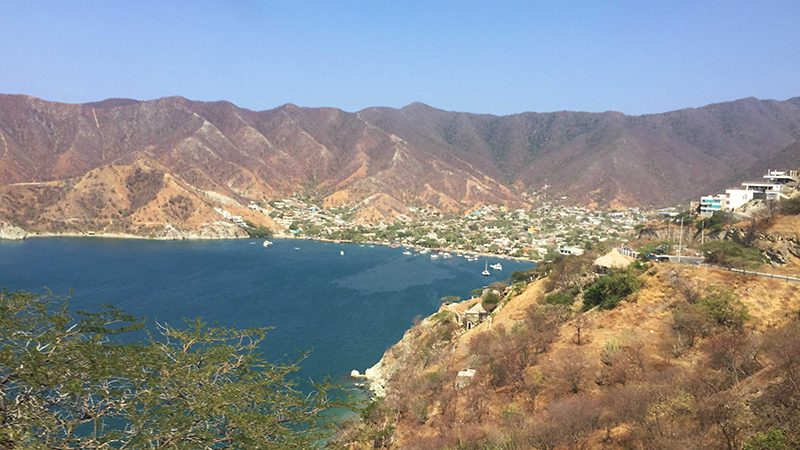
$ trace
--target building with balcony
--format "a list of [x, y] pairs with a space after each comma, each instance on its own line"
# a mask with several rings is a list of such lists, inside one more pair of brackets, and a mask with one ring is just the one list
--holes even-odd
[[720, 194], [716, 195], [701, 196], [699, 206], [700, 214], [706, 216], [711, 216], [715, 212], [719, 211], [720, 212], [725, 211], [728, 203], [726, 194]]
[[781, 185], [793, 182], [800, 182], [800, 173], [796, 170], [782, 171], [772, 170], [768, 170], [767, 174], [762, 177], [766, 179], [770, 182], [776, 184], [781, 184]]

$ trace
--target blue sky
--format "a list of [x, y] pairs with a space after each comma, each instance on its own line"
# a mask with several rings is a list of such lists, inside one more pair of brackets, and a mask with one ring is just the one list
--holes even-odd
[[401, 106], [419, 100], [442, 109], [503, 114], [525, 111], [583, 110], [588, 111], [616, 110], [632, 114], [664, 111], [745, 97], [784, 99], [800, 95], [800, 1], [660, 1], [550, 1], [546, 2], [458, 1], [218, 1], [6, 1], [0, 2], [0, 93], [25, 93], [55, 101], [82, 102], [114, 97], [146, 99], [175, 95], [201, 100], [227, 100], [254, 110], [268, 109], [289, 102], [305, 106], [335, 106], [351, 111], [370, 106]]

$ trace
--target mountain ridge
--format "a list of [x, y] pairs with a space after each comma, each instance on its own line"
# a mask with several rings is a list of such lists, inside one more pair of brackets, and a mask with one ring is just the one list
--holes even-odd
[[[288, 196], [304, 187], [320, 192], [326, 206], [355, 205], [377, 195], [392, 207], [369, 216], [388, 219], [412, 205], [455, 212], [488, 203], [519, 207], [547, 199], [598, 207], [661, 206], [684, 201], [762, 172], [764, 164], [800, 165], [794, 147], [800, 140], [800, 96], [781, 101], [748, 98], [661, 113], [633, 116], [617, 112], [526, 112], [502, 116], [445, 111], [417, 101], [401, 108], [372, 107], [353, 112], [332, 108], [300, 107], [291, 103], [257, 112], [226, 101], [196, 101], [177, 96], [148, 100], [114, 98], [81, 104], [58, 103], [20, 94], [0, 94], [0, 218], [24, 227], [46, 226], [57, 218], [42, 205], [53, 200], [57, 212], [76, 185], [68, 181], [87, 176], [93, 170], [119, 166], [155, 168], [200, 193], [213, 192], [233, 199], [243, 209], [248, 202]], [[19, 183], [56, 182], [55, 199], [44, 199]], [[122, 206], [105, 208], [108, 220], [122, 220]], [[12, 200], [30, 197], [29, 211], [15, 211]], [[97, 221], [91, 208], [82, 208], [73, 218]], [[169, 200], [156, 197], [149, 209], [158, 210]], [[216, 204], [199, 196], [191, 204]]]

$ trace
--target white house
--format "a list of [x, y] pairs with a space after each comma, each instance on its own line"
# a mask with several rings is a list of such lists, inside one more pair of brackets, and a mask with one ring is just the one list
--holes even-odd
[[757, 192], [752, 190], [742, 189], [726, 189], [725, 194], [727, 198], [727, 203], [726, 210], [735, 210], [739, 208], [748, 202], [754, 199], [754, 197]]
[[773, 183], [778, 184], [785, 184], [791, 182], [796, 182], [800, 181], [800, 175], [797, 170], [783, 171], [772, 170], [768, 170], [767, 174], [762, 177]]
[[584, 254], [584, 250], [578, 247], [570, 246], [563, 246], [558, 248], [558, 250], [560, 254], [564, 255], [579, 256]]
[[700, 211], [701, 215], [709, 216], [718, 211], [722, 211], [726, 210], [728, 201], [726, 194], [719, 194], [712, 196], [710, 195], [706, 196], [702, 196], [700, 200]]

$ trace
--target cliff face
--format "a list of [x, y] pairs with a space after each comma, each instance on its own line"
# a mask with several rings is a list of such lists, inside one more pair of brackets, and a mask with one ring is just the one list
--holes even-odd
[[[388, 350], [375, 370], [386, 395], [371, 407], [358, 433], [351, 433], [350, 448], [417, 448], [672, 448], [695, 445], [720, 448], [731, 438], [735, 448], [761, 430], [787, 426], [774, 415], [800, 411], [800, 391], [784, 383], [784, 362], [795, 358], [798, 350], [785, 347], [800, 342], [800, 324], [795, 317], [800, 305], [800, 292], [795, 284], [682, 265], [658, 264], [640, 275], [644, 287], [613, 310], [567, 311], [543, 304], [544, 293], [549, 289], [547, 278], [529, 285], [520, 295], [512, 295], [504, 307], [476, 328], [466, 331], [449, 320], [444, 309], [412, 328], [398, 345]], [[730, 323], [708, 321], [706, 304], [720, 301], [738, 311], [742, 304], [747, 312], [742, 328]], [[795, 431], [785, 431], [786, 443], [800, 438]], [[771, 402], [780, 397], [789, 410]]]
[[25, 238], [27, 234], [24, 230], [20, 228], [10, 224], [4, 222], [0, 222], [0, 239], [13, 240], [20, 240]]
[[188, 233], [199, 229], [197, 223], [217, 222], [209, 207], [220, 205], [215, 196], [220, 194], [240, 207], [248, 202], [287, 196], [309, 187], [321, 193], [327, 206], [346, 204], [359, 206], [359, 220], [374, 221], [390, 217], [410, 204], [454, 211], [485, 203], [523, 205], [532, 198], [562, 199], [590, 205], [633, 206], [669, 204], [719, 189], [743, 176], [759, 174], [767, 163], [779, 166], [800, 164], [796, 143], [800, 140], [800, 97], [780, 102], [748, 99], [661, 114], [629, 116], [618, 113], [528, 113], [500, 116], [447, 112], [416, 103], [400, 109], [371, 108], [351, 113], [332, 108], [302, 108], [290, 105], [256, 113], [225, 102], [197, 102], [177, 97], [146, 101], [116, 99], [77, 105], [57, 103], [21, 95], [0, 95], [0, 217], [25, 229], [61, 232], [74, 229], [145, 234], [152, 223], [167, 224]]
[[753, 224], [741, 225], [730, 228], [725, 234], [723, 238], [750, 245], [760, 250], [770, 263], [772, 271], [792, 275], [800, 273], [800, 219], [795, 215], [780, 215], [765, 219], [755, 221], [755, 229], [751, 231]]

